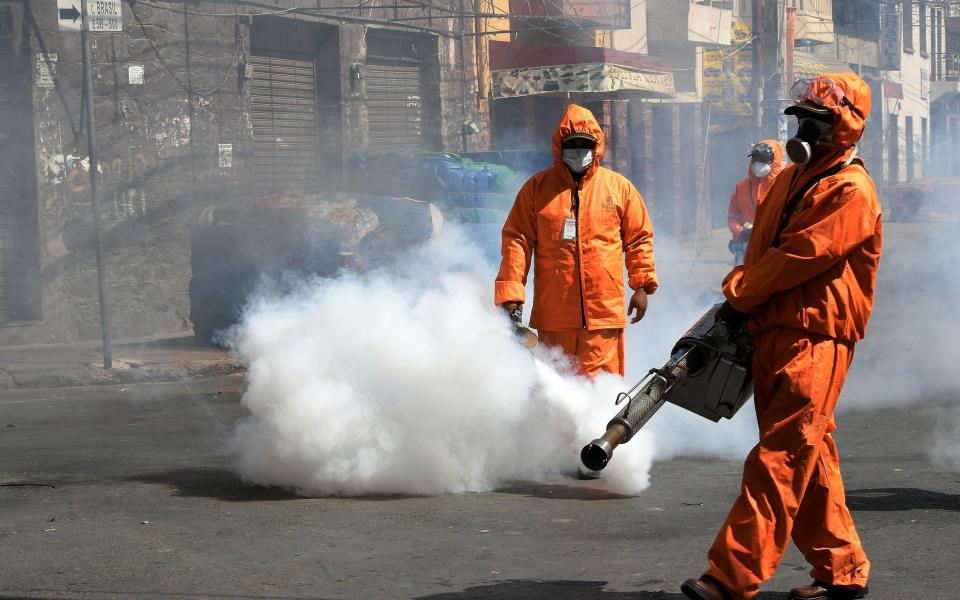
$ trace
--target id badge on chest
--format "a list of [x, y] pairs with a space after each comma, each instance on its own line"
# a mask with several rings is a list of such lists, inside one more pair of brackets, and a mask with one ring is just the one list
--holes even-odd
[[561, 240], [566, 241], [575, 241], [577, 233], [576, 220], [572, 218], [568, 218], [564, 220]]

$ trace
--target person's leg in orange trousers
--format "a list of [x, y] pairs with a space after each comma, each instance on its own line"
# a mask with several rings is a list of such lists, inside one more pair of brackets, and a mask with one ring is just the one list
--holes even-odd
[[547, 346], [560, 348], [565, 354], [571, 358], [580, 373], [593, 378], [602, 372], [624, 375], [624, 338], [622, 329], [609, 329], [589, 331], [585, 329], [576, 330], [548, 331], [538, 331], [540, 342]]
[[761, 439], [745, 461], [741, 492], [710, 550], [707, 575], [717, 580], [737, 599], [755, 597], [761, 584], [773, 575], [783, 556], [791, 537], [813, 568], [811, 573], [815, 579], [836, 586], [865, 587], [870, 567], [846, 505], [836, 446], [830, 434], [836, 429], [833, 413], [853, 355], [853, 345], [795, 330], [782, 329], [763, 333], [754, 339], [753, 372], [755, 380], [755, 403]]

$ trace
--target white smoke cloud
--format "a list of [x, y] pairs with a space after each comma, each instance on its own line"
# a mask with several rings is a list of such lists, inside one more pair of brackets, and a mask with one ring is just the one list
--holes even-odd
[[[334, 280], [314, 280], [288, 298], [262, 298], [252, 305], [234, 340], [236, 350], [249, 364], [249, 387], [243, 401], [252, 415], [239, 423], [231, 442], [239, 474], [252, 483], [289, 487], [313, 495], [350, 495], [374, 493], [434, 494], [489, 490], [511, 480], [535, 480], [575, 471], [580, 446], [602, 433], [614, 409], [610, 401], [625, 385], [618, 376], [589, 381], [571, 375], [561, 356], [540, 347], [532, 354], [514, 340], [508, 323], [491, 304], [492, 273], [475, 248], [450, 227], [443, 236], [390, 269], [364, 277], [346, 275]], [[620, 493], [637, 493], [648, 485], [653, 452], [651, 434], [645, 433], [621, 448], [605, 473], [604, 486]]]
[[954, 409], [948, 418], [935, 424], [930, 445], [928, 449], [931, 460], [935, 463], [954, 470], [960, 470], [960, 410]]
[[[388, 269], [364, 277], [352, 276], [308, 282], [293, 296], [260, 298], [251, 307], [234, 340], [236, 351], [250, 364], [248, 391], [244, 400], [252, 415], [239, 424], [232, 441], [239, 474], [250, 482], [294, 488], [306, 494], [433, 494], [488, 490], [511, 480], [537, 480], [575, 471], [580, 446], [601, 433], [616, 410], [611, 401], [653, 367], [663, 364], [675, 340], [711, 303], [705, 292], [719, 289], [727, 256], [714, 260], [716, 274], [690, 285], [689, 259], [665, 237], [658, 239], [658, 268], [665, 285], [651, 300], [646, 319], [627, 330], [627, 378], [605, 377], [593, 382], [572, 376], [560, 357], [541, 348], [532, 354], [515, 343], [503, 317], [491, 306], [492, 265], [452, 226], [441, 237]], [[838, 406], [838, 413], [940, 401], [960, 389], [951, 339], [960, 328], [960, 313], [942, 308], [960, 299], [960, 282], [952, 253], [943, 251], [956, 246], [957, 227], [925, 225], [914, 235], [904, 235], [903, 225], [888, 241], [878, 283], [877, 307], [867, 339], [858, 345], [854, 365]], [[752, 405], [745, 406], [734, 420], [712, 423], [668, 403], [632, 442], [620, 447], [599, 484], [619, 493], [638, 493], [648, 485], [651, 462], [681, 455], [742, 459], [758, 439]], [[932, 439], [929, 453], [939, 464], [960, 465], [960, 415], [953, 422], [940, 423]]]
[[[651, 300], [647, 318], [627, 330], [627, 378], [607, 377], [591, 382], [572, 376], [561, 358], [540, 348], [533, 355], [515, 343], [503, 317], [490, 304], [494, 267], [454, 228], [448, 227], [443, 237], [377, 274], [308, 282], [295, 295], [261, 299], [252, 306], [235, 339], [236, 349], [250, 365], [249, 389], [244, 400], [252, 415], [238, 426], [232, 442], [240, 474], [251, 482], [295, 488], [306, 494], [451, 493], [492, 489], [510, 480], [536, 480], [574, 471], [580, 446], [600, 434], [616, 410], [611, 401], [653, 367], [663, 364], [675, 340], [710, 305], [706, 292], [718, 290], [727, 257], [715, 261], [715, 279], [701, 277], [700, 287], [690, 286], [689, 260], [665, 238], [658, 239], [659, 269], [664, 286]], [[858, 345], [854, 366], [838, 406], [838, 413], [935, 402], [960, 389], [959, 371], [953, 368], [952, 336], [960, 327], [959, 313], [941, 309], [960, 299], [960, 282], [949, 249], [959, 237], [955, 226], [892, 226], [878, 282], [877, 307], [867, 339]], [[711, 422], [668, 403], [635, 439], [619, 449], [599, 484], [620, 493], [637, 493], [648, 485], [651, 462], [681, 455], [742, 459], [757, 440], [757, 425], [749, 403], [732, 421]], [[940, 464], [960, 465], [960, 415], [940, 424], [931, 438], [929, 455]]]

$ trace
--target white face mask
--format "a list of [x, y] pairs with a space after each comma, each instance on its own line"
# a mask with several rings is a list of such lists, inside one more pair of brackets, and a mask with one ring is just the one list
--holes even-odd
[[754, 176], [761, 179], [767, 177], [770, 173], [773, 167], [769, 164], [760, 162], [753, 162], [751, 165], [751, 170]]
[[562, 151], [562, 160], [573, 173], [579, 174], [584, 172], [589, 168], [593, 161], [593, 150], [586, 148], [564, 148]]

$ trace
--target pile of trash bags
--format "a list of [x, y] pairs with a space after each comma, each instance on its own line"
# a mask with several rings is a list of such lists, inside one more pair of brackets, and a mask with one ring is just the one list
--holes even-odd
[[374, 195], [403, 196], [433, 202], [446, 207], [477, 208], [508, 210], [522, 182], [520, 174], [506, 167], [489, 163], [476, 162], [452, 153], [415, 152], [411, 153], [355, 153], [350, 162], [350, 187], [352, 191]]
[[518, 191], [527, 177], [523, 174], [503, 165], [478, 161], [452, 153], [410, 152], [389, 153], [356, 153], [349, 163], [351, 192], [395, 197], [402, 196], [430, 202], [438, 207], [446, 221], [458, 223], [470, 238], [493, 263], [499, 260], [501, 229]]

